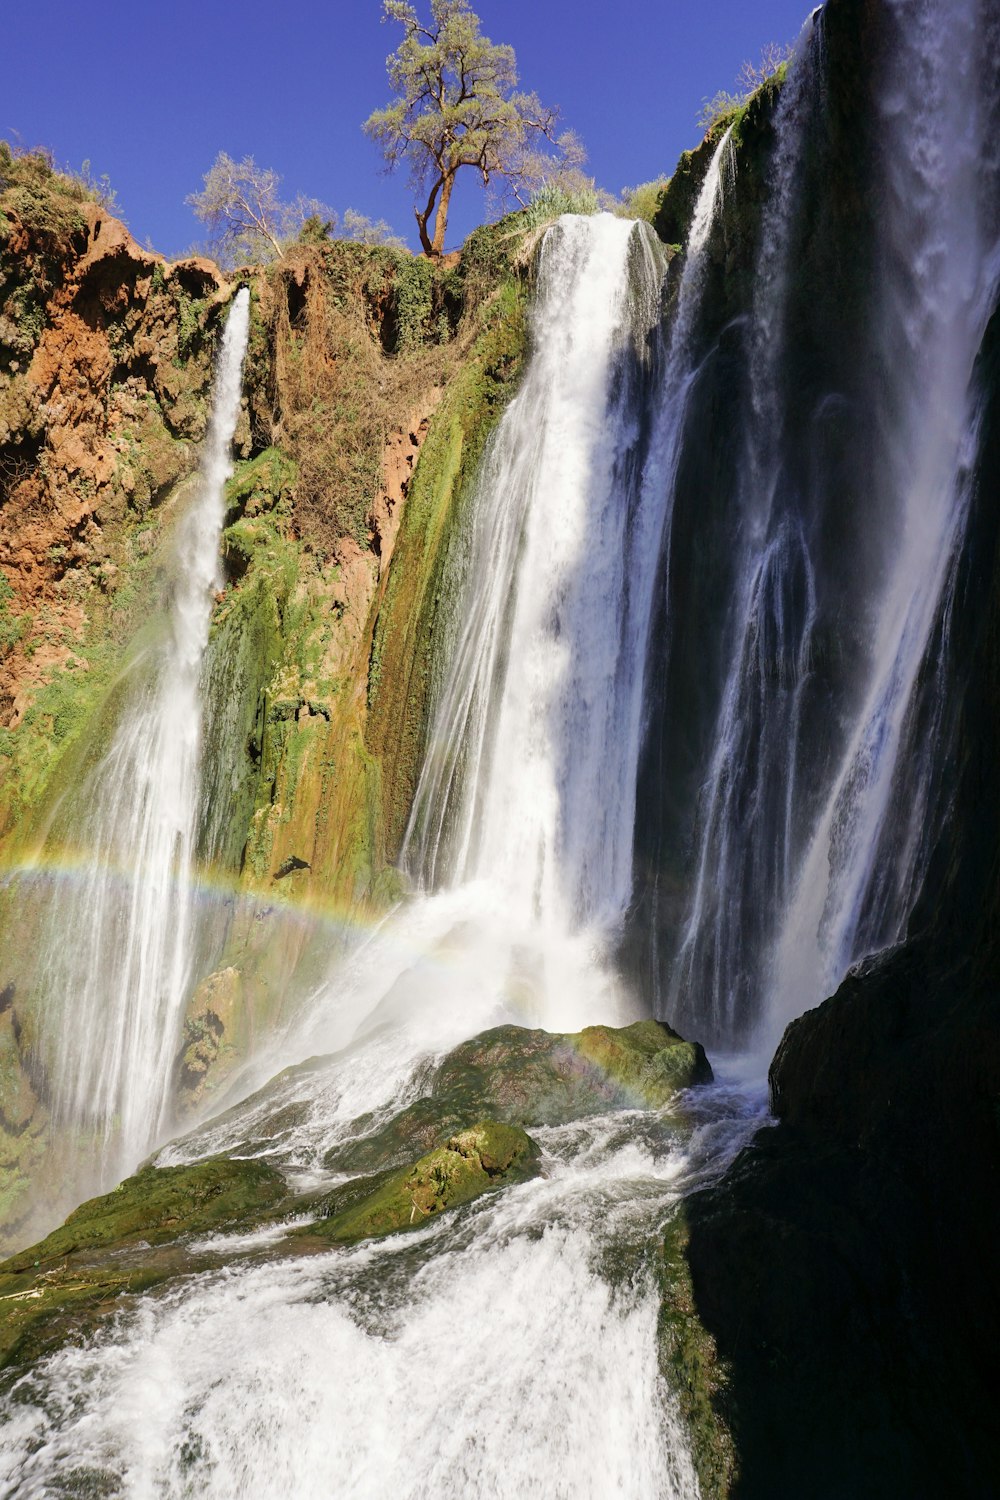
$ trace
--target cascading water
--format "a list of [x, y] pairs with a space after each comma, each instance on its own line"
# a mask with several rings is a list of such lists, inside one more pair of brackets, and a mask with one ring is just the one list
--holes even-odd
[[[642, 482], [651, 429], [646, 414], [664, 360], [659, 331], [665, 259], [648, 228], [600, 215], [592, 219], [564, 218], [547, 234], [540, 256], [534, 358], [485, 462], [464, 569], [468, 612], [438, 711], [407, 837], [406, 860], [425, 884], [479, 889], [479, 909], [501, 912], [509, 968], [534, 996], [534, 1014], [547, 1025], [590, 1019], [584, 996], [595, 989], [595, 954], [625, 909], [631, 886], [631, 833], [649, 595], [664, 498]], [[594, 1017], [619, 1005], [603, 982], [593, 1006]]]
[[[808, 670], [807, 645], [815, 609], [812, 567], [802, 519], [780, 511], [781, 419], [780, 369], [784, 346], [792, 225], [800, 185], [804, 114], [815, 86], [816, 27], [811, 17], [801, 35], [775, 115], [776, 149], [770, 172], [770, 194], [754, 282], [754, 300], [748, 342], [750, 420], [738, 492], [739, 522], [728, 531], [735, 609], [727, 633], [725, 677], [714, 747], [700, 798], [697, 866], [665, 1003], [667, 1011], [725, 1043], [739, 1036], [741, 1015], [754, 984], [752, 951], [761, 934], [760, 911], [781, 906], [791, 877], [791, 831], [796, 803], [796, 751], [801, 716], [801, 683]], [[743, 909], [750, 902], [757, 909], [748, 922]]]
[[[161, 1155], [163, 1165], [223, 1154], [268, 1158], [300, 1189], [329, 1187], [339, 1151], [421, 1096], [437, 1056], [474, 1032], [512, 1020], [565, 1028], [626, 1018], [629, 1001], [615, 964], [644, 922], [657, 1004], [686, 1032], [730, 1048], [766, 1034], [832, 987], [852, 958], [903, 932], [932, 842], [945, 713], [916, 711], [943, 681], [956, 554], [962, 539], [978, 425], [972, 370], [997, 283], [987, 100], [997, 74], [974, 0], [949, 11], [949, 45], [926, 0], [885, 0], [898, 34], [893, 72], [878, 80], [877, 218], [864, 218], [861, 192], [845, 191], [856, 266], [834, 245], [815, 203], [829, 169], [822, 15], [808, 22], [773, 122], [777, 137], [747, 299], [711, 321], [727, 245], [726, 201], [740, 194], [729, 133], [717, 145], [698, 196], [680, 276], [674, 281], [649, 230], [605, 217], [560, 220], [541, 249], [532, 361], [487, 453], [454, 589], [464, 609], [407, 835], [406, 862], [422, 888], [323, 988], [280, 1061], [298, 1065]], [[298, 1495], [696, 1496], [687, 1440], [657, 1361], [655, 1246], [678, 1198], [720, 1172], [763, 1117], [762, 1105], [726, 1089], [697, 1091], [687, 1121], [639, 1109], [537, 1130], [546, 1174], [397, 1238], [289, 1259], [281, 1226], [184, 1248], [210, 1261], [129, 1310], [85, 1349], [64, 1348], [22, 1378], [4, 1432], [0, 1477], [19, 1498], [47, 1493], [70, 1472], [80, 1491], [241, 1496], [284, 1488]], [[87, 1098], [138, 1117], [139, 1079], [170, 1078], [167, 1032], [131, 1030], [125, 1013], [86, 1050]], [[157, 990], [157, 1016], [176, 1016], [185, 965], [168, 944], [156, 972], [179, 976]], [[155, 910], [180, 934], [189, 918], [170, 878]], [[88, 963], [137, 964], [105, 954], [109, 939], [88, 941]], [[145, 707], [151, 725], [171, 679], [164, 669]], [[170, 876], [187, 844], [175, 832], [160, 867]], [[133, 834], [113, 820], [104, 860]], [[122, 747], [116, 775], [148, 763]]]
[[797, 876], [796, 890], [782, 921], [776, 952], [765, 1040], [773, 1043], [786, 1022], [831, 991], [853, 960], [903, 937], [928, 847], [926, 823], [935, 767], [935, 746], [920, 747], [903, 762], [906, 805], [898, 822], [886, 826], [905, 728], [935, 623], [945, 618], [935, 648], [944, 659], [956, 550], [965, 529], [981, 405], [972, 384], [974, 366], [997, 295], [996, 178], [989, 182], [987, 130], [997, 91], [995, 60], [983, 55], [981, 6], [973, 0], [950, 7], [946, 23], [933, 7], [897, 0], [891, 8], [898, 35], [880, 104], [886, 148], [880, 157], [883, 193], [876, 315], [887, 410], [885, 471], [894, 522], [890, 551], [872, 617], [870, 665], [863, 696]]
[[631, 824], [651, 546], [657, 535], [659, 503], [642, 487], [645, 411], [662, 356], [657, 335], [664, 264], [662, 248], [646, 228], [604, 216], [592, 220], [565, 218], [547, 235], [541, 254], [534, 331], [538, 351], [490, 454], [477, 499], [468, 572], [476, 592], [437, 719], [410, 826], [410, 862], [432, 884], [450, 864], [452, 881], [493, 878], [523, 917], [561, 926], [615, 920], [629, 896], [631, 866]]
[[[707, 585], [690, 584], [692, 552], [704, 559], [706, 523], [668, 529], [659, 740], [666, 743], [667, 805], [687, 775], [696, 815], [679, 814], [660, 832], [655, 864], [672, 873], [670, 904], [653, 924], [659, 1004], [673, 1022], [720, 1048], [755, 1046], [768, 1056], [785, 1023], [832, 992], [853, 960], [902, 937], [936, 832], [930, 814], [942, 751], [940, 712], [922, 714], [922, 740], [900, 753], [920, 677], [935, 675], [926, 650], [947, 651], [948, 586], [964, 524], [977, 420], [970, 380], [997, 286], [982, 178], [993, 80], [979, 62], [979, 10], [972, 3], [954, 15], [954, 39], [944, 46], [937, 8], [900, 2], [889, 7], [897, 32], [891, 75], [878, 80], [880, 120], [869, 191], [882, 208], [868, 228], [870, 248], [828, 314], [814, 222], [830, 128], [825, 116], [823, 16], [807, 21], [775, 115], [776, 141], [749, 311], [737, 356], [722, 356], [722, 340], [703, 353], [706, 385], [744, 382], [738, 417], [739, 444], [731, 475], [713, 476], [717, 503], [730, 494], [723, 555], [710, 556]], [[708, 717], [698, 657], [672, 651], [671, 633], [684, 618], [702, 628], [702, 658], [719, 660], [721, 688]], [[705, 445], [706, 412], [700, 409], [678, 447]], [[857, 321], [853, 348], [842, 319]], [[670, 518], [686, 509], [675, 496]]]
[[76, 838], [88, 855], [84, 878], [55, 914], [40, 981], [59, 1020], [57, 1061], [53, 1071], [55, 1113], [66, 1124], [95, 1132], [103, 1158], [101, 1177], [120, 1175], [154, 1144], [167, 1119], [180, 1026], [190, 976], [192, 928], [190, 879], [199, 808], [199, 765], [202, 713], [198, 682], [209, 630], [213, 593], [219, 586], [219, 541], [224, 514], [223, 489], [231, 471], [230, 448], [239, 411], [242, 363], [249, 327], [249, 291], [238, 291], [225, 327], [218, 360], [211, 416], [196, 497], [180, 524], [176, 545], [176, 577], [165, 638], [132, 668], [140, 682], [127, 697], [112, 745], [80, 796], [85, 811]]
[[[328, 1182], [327, 1155], [418, 1095], [434, 1055], [487, 1025], [542, 1014], [549, 1025], [615, 1020], [608, 941], [629, 897], [631, 832], [648, 618], [666, 491], [647, 479], [664, 460], [662, 408], [646, 416], [668, 355], [658, 342], [664, 258], [647, 228], [601, 217], [559, 221], [542, 248], [534, 355], [521, 393], [502, 419], [477, 498], [466, 628], [442, 704], [410, 835], [410, 858], [433, 878], [448, 868], [452, 884], [416, 898], [339, 971], [314, 1002], [311, 1029], [297, 1038], [298, 1058], [335, 1046], [335, 1055], [297, 1068], [160, 1157], [166, 1165], [224, 1152], [268, 1158], [302, 1188]], [[72, 1461], [85, 1481], [142, 1492], [236, 1496], [285, 1486], [298, 1495], [603, 1496], [615, 1490], [652, 1500], [693, 1500], [699, 1491], [685, 1435], [658, 1363], [656, 1233], [680, 1194], [719, 1169], [760, 1117], [739, 1097], [709, 1109], [700, 1128], [639, 1109], [538, 1132], [547, 1175], [406, 1237], [295, 1262], [274, 1259], [275, 1230], [205, 1251], [251, 1258], [153, 1299], [87, 1353], [59, 1355], [39, 1371], [39, 1387], [23, 1385], [6, 1445], [18, 1495], [34, 1494]], [[689, 256], [682, 299], [698, 295], [698, 256]], [[618, 1245], [645, 1245], [623, 1278]], [[452, 1314], [472, 1305], [478, 1314], [454, 1336]], [[37, 1445], [42, 1409], [56, 1435]]]
[[593, 971], [595, 953], [614, 937], [631, 897], [633, 823], [651, 609], [676, 441], [692, 373], [693, 330], [703, 289], [705, 248], [731, 149], [728, 131], [717, 148], [696, 205], [669, 343], [660, 334], [664, 254], [646, 227], [612, 219], [564, 219], [547, 235], [540, 258], [535, 357], [489, 455], [480, 485], [465, 570], [468, 614], [438, 711], [407, 835], [407, 862], [426, 883], [474, 881], [491, 886], [508, 931], [517, 929], [519, 955], [535, 947], [535, 974], [560, 946], [583, 934], [583, 971]]

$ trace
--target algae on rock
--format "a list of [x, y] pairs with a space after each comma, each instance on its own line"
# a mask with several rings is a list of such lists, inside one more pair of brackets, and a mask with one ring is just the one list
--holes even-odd
[[[344, 1206], [336, 1193], [332, 1197], [331, 1212], [316, 1225], [297, 1232], [343, 1244], [418, 1227], [444, 1210], [461, 1206], [487, 1193], [531, 1178], [538, 1170], [539, 1149], [523, 1129], [493, 1120], [482, 1120], [448, 1138], [409, 1167], [371, 1180], [371, 1192]], [[356, 1194], [362, 1184], [350, 1184]]]

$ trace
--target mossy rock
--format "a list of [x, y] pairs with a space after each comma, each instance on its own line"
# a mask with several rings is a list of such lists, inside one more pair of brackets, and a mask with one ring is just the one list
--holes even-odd
[[[623, 1108], [662, 1109], [671, 1105], [680, 1089], [712, 1080], [711, 1068], [700, 1044], [686, 1042], [663, 1023], [648, 1019], [623, 1028], [591, 1026], [576, 1034], [558, 1034], [512, 1026], [496, 1027], [455, 1048], [438, 1067], [428, 1092], [379, 1130], [333, 1150], [325, 1160], [328, 1168], [349, 1172], [379, 1171], [413, 1153], [440, 1145], [449, 1135], [487, 1117], [524, 1128], [558, 1125]], [[355, 1125], [363, 1132], [367, 1121], [362, 1117]]]
[[259, 1162], [214, 1158], [192, 1165], [163, 1169], [145, 1168], [110, 1193], [83, 1203], [62, 1226], [38, 1244], [21, 1251], [0, 1264], [0, 1368], [36, 1358], [70, 1337], [92, 1328], [95, 1318], [112, 1309], [120, 1295], [145, 1291], [187, 1268], [185, 1257], [173, 1243], [183, 1235], [253, 1224], [270, 1215], [289, 1197], [282, 1174]]
[[124, 1181], [110, 1193], [83, 1203], [70, 1215], [65, 1224], [36, 1245], [15, 1254], [0, 1265], [0, 1276], [46, 1267], [69, 1256], [119, 1248], [139, 1239], [153, 1246], [190, 1232], [203, 1232], [247, 1218], [274, 1205], [288, 1194], [282, 1174], [260, 1162], [214, 1158], [191, 1165], [165, 1168], [147, 1167]]
[[354, 1201], [346, 1205], [340, 1195], [334, 1194], [329, 1206], [333, 1211], [320, 1224], [303, 1231], [335, 1243], [346, 1244], [417, 1227], [443, 1211], [469, 1202], [484, 1194], [528, 1179], [538, 1172], [539, 1148], [522, 1129], [493, 1120], [483, 1120], [460, 1132], [407, 1168], [365, 1180], [366, 1192], [357, 1198], [360, 1183], [349, 1184]]
[[683, 1204], [666, 1227], [655, 1263], [660, 1293], [658, 1332], [658, 1361], [683, 1418], [703, 1500], [727, 1500], [738, 1474], [737, 1457], [732, 1435], [719, 1410], [720, 1396], [728, 1390], [730, 1368], [718, 1355], [715, 1341], [699, 1319], [688, 1260], [689, 1229]]

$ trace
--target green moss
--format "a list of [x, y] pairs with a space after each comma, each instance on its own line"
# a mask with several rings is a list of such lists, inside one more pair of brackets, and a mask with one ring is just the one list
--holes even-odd
[[147, 632], [154, 628], [153, 617], [161, 585], [155, 553], [134, 551], [124, 563], [112, 592], [90, 591], [86, 633], [82, 641], [53, 621], [48, 629], [45, 613], [34, 622], [36, 636], [44, 631], [49, 642], [64, 647], [65, 658], [40, 685], [16, 730], [8, 732], [0, 742], [0, 786], [6, 819], [2, 824], [5, 837], [20, 841], [47, 824], [53, 810], [67, 795], [63, 812], [68, 825], [72, 823], [72, 796], [109, 747], [126, 684], [122, 661], [139, 652]]
[[369, 725], [365, 739], [381, 760], [386, 794], [384, 856], [394, 860], [407, 820], [425, 746], [432, 701], [432, 676], [436, 663], [442, 664], [455, 602], [446, 593], [448, 546], [462, 524], [486, 441], [516, 387], [526, 350], [525, 287], [512, 277], [503, 283], [481, 314], [479, 335], [435, 416], [416, 467], [384, 597], [375, 628], [369, 668]]
[[687, 1258], [688, 1229], [683, 1207], [678, 1208], [666, 1228], [656, 1264], [661, 1296], [658, 1329], [659, 1360], [666, 1381], [674, 1396], [686, 1429], [703, 1500], [728, 1500], [737, 1477], [736, 1455], [732, 1435], [717, 1413], [715, 1404], [719, 1392], [728, 1385], [728, 1372], [718, 1356], [715, 1343], [698, 1318]]
[[10, 652], [23, 635], [26, 621], [10, 613], [10, 601], [14, 599], [14, 592], [4, 574], [0, 572], [0, 662]]
[[[491, 1120], [482, 1120], [450, 1137], [444, 1144], [423, 1156], [410, 1167], [369, 1182], [370, 1190], [346, 1207], [339, 1196], [333, 1200], [334, 1212], [319, 1223], [301, 1232], [341, 1244], [416, 1228], [441, 1212], [469, 1202], [483, 1194], [528, 1179], [538, 1171], [538, 1147], [522, 1129]], [[352, 1184], [354, 1198], [361, 1184]]]
[[348, 1173], [374, 1171], [443, 1142], [449, 1134], [487, 1116], [522, 1128], [556, 1125], [622, 1108], [671, 1108], [679, 1090], [711, 1080], [711, 1070], [700, 1046], [686, 1042], [661, 1023], [650, 1020], [623, 1028], [591, 1027], [575, 1034], [558, 1034], [512, 1026], [496, 1027], [456, 1047], [440, 1064], [424, 1096], [368, 1135], [366, 1119], [355, 1122], [359, 1138], [333, 1150], [326, 1160], [327, 1168]]
[[0, 1263], [0, 1276], [44, 1268], [75, 1254], [120, 1248], [140, 1239], [150, 1246], [175, 1239], [181, 1234], [207, 1231], [218, 1226], [243, 1220], [253, 1213], [272, 1206], [287, 1194], [282, 1174], [260, 1162], [227, 1159], [219, 1157], [191, 1165], [165, 1168], [148, 1167], [122, 1182], [114, 1191], [84, 1203], [69, 1216], [64, 1225], [40, 1242]]
[[399, 257], [393, 285], [393, 297], [397, 328], [393, 352], [403, 352], [423, 341], [429, 329], [434, 309], [435, 268], [431, 262], [422, 257]]
[[43, 1241], [0, 1263], [0, 1367], [39, 1355], [51, 1343], [75, 1331], [71, 1319], [110, 1306], [121, 1293], [144, 1290], [177, 1272], [176, 1258], [157, 1258], [153, 1250], [184, 1235], [254, 1223], [273, 1212], [288, 1195], [282, 1175], [262, 1163], [215, 1158], [189, 1166], [160, 1169], [149, 1167], [123, 1182], [114, 1192], [82, 1204], [61, 1227]]
[[227, 513], [237, 510], [246, 515], [252, 516], [261, 512], [277, 512], [283, 515], [288, 513], [297, 476], [297, 468], [292, 459], [278, 447], [269, 446], [248, 462], [239, 463], [226, 487], [226, 505]]

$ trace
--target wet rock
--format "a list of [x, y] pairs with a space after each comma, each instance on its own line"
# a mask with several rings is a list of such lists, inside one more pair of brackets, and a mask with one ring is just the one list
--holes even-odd
[[525, 1128], [556, 1125], [622, 1108], [662, 1109], [671, 1105], [680, 1090], [712, 1079], [711, 1069], [701, 1045], [685, 1041], [663, 1023], [647, 1020], [622, 1028], [594, 1026], [575, 1034], [558, 1034], [512, 1026], [495, 1027], [452, 1050], [438, 1068], [425, 1095], [380, 1128], [365, 1136], [365, 1119], [355, 1122], [361, 1138], [331, 1152], [325, 1161], [329, 1169], [348, 1172], [377, 1171], [419, 1150], [427, 1150], [484, 1116]]
[[444, 1210], [457, 1207], [489, 1192], [526, 1180], [538, 1172], [539, 1153], [536, 1145], [522, 1129], [492, 1120], [484, 1120], [460, 1132], [404, 1170], [368, 1179], [366, 1192], [358, 1199], [359, 1183], [350, 1184], [353, 1201], [348, 1205], [335, 1193], [328, 1206], [333, 1211], [318, 1225], [303, 1232], [343, 1244], [418, 1227]]
[[34, 1358], [82, 1328], [91, 1328], [96, 1317], [111, 1309], [122, 1294], [144, 1291], [188, 1267], [175, 1245], [181, 1236], [253, 1224], [276, 1210], [289, 1196], [282, 1174], [259, 1162], [215, 1158], [188, 1166], [143, 1169], [110, 1193], [82, 1204], [60, 1228], [40, 1242], [0, 1263], [0, 1368]]

